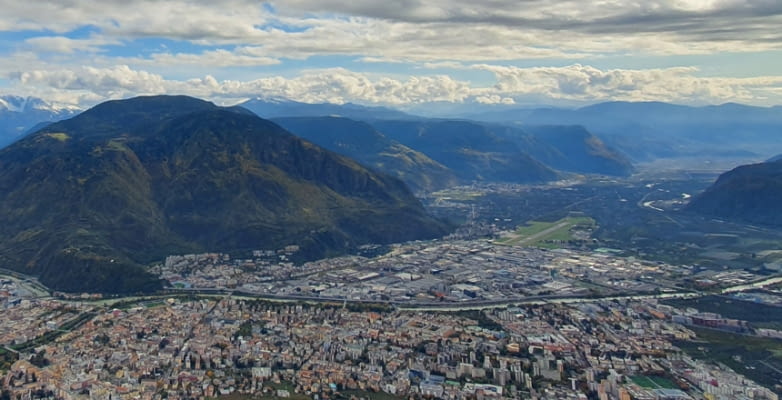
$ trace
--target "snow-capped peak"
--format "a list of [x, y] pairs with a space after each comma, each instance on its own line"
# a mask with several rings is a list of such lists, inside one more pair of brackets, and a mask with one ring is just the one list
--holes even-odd
[[0, 105], [4, 109], [8, 111], [17, 112], [23, 112], [26, 107], [28, 98], [17, 96], [7, 95], [9, 96], [0, 96]]
[[4, 110], [14, 112], [28, 112], [34, 110], [48, 111], [58, 113], [65, 111], [68, 112], [79, 111], [78, 107], [71, 105], [50, 103], [42, 99], [34, 97], [26, 97], [11, 95], [0, 96], [0, 110]]

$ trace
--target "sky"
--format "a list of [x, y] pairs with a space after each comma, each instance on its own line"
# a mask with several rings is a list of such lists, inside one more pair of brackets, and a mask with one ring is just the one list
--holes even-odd
[[105, 100], [152, 94], [187, 94], [229, 105], [249, 98], [286, 99], [312, 103], [325, 102], [393, 106], [401, 109], [434, 105], [515, 107], [548, 105], [576, 106], [606, 101], [658, 101], [696, 105], [732, 102], [766, 106], [782, 103], [782, 0], [364, 0], [296, 0], [274, 1], [232, 0], [99, 0], [0, 0], [0, 94], [32, 96], [63, 104], [89, 106]]

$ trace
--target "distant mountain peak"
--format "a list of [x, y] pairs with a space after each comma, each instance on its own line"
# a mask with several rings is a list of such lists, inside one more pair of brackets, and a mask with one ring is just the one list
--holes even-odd
[[81, 111], [76, 106], [48, 102], [39, 98], [10, 95], [1, 95], [0, 100], [0, 148], [5, 146], [22, 137], [27, 133], [39, 129], [49, 123], [70, 117]]
[[75, 111], [79, 110], [79, 107], [67, 104], [49, 102], [36, 97], [27, 96], [27, 97], [12, 95], [0, 96], [0, 110], [23, 113], [35, 110], [56, 112], [67, 111]]
[[351, 103], [338, 104], [332, 103], [307, 103], [276, 97], [268, 97], [260, 96], [238, 104], [264, 118], [337, 116], [364, 120], [371, 119], [408, 119], [416, 117], [395, 109], [379, 106], [368, 106]]
[[257, 96], [255, 97], [240, 103], [249, 102], [263, 102], [276, 104], [291, 103], [299, 103], [284, 97], [276, 96]]

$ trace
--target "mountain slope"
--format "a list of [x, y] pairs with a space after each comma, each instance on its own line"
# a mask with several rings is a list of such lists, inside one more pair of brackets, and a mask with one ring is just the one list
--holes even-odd
[[491, 182], [532, 183], [554, 180], [560, 176], [557, 172], [539, 162], [520, 150], [514, 143], [498, 135], [485, 126], [474, 122], [457, 120], [396, 121], [375, 121], [371, 124], [388, 137], [424, 154], [452, 170], [461, 181], [468, 182], [478, 181]]
[[617, 176], [628, 176], [633, 170], [632, 163], [624, 156], [609, 147], [599, 139], [581, 126], [570, 126], [559, 125], [555, 126], [526, 126], [522, 129], [506, 128], [503, 135], [514, 142], [524, 151], [545, 164], [559, 170], [579, 173], [598, 174]]
[[425, 155], [386, 137], [367, 123], [339, 117], [298, 117], [296, 118], [275, 118], [275, 122], [296, 135], [330, 150], [354, 159], [367, 166], [394, 176], [402, 180], [415, 192], [423, 191], [429, 192], [458, 184], [453, 172]]
[[300, 258], [312, 258], [342, 252], [362, 243], [382, 243], [436, 237], [445, 232], [445, 226], [427, 216], [422, 207], [400, 180], [370, 171], [348, 159], [297, 138], [273, 123], [262, 119], [241, 108], [221, 108], [200, 100], [179, 96], [156, 96], [104, 103], [72, 119], [49, 126], [0, 151], [0, 262], [39, 275], [43, 282], [59, 290], [121, 292], [155, 289], [159, 284], [139, 266], [160, 259], [169, 254], [204, 251], [236, 251], [279, 248], [291, 244], [301, 244]]
[[700, 195], [694, 198], [687, 208], [690, 211], [723, 218], [740, 220], [760, 224], [782, 226], [782, 170], [782, 161], [777, 161], [741, 166], [721, 175], [714, 184]]

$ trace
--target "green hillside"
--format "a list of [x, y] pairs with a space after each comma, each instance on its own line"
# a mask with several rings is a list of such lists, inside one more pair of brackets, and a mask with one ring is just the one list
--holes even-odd
[[295, 137], [276, 125], [239, 108], [226, 109], [189, 97], [156, 96], [104, 103], [74, 118], [50, 126], [0, 151], [0, 260], [6, 266], [40, 276], [42, 282], [58, 290], [120, 292], [154, 290], [161, 284], [141, 267], [171, 254], [205, 251], [241, 251], [253, 249], [272, 249], [291, 244], [301, 244], [300, 259], [306, 259], [341, 253], [363, 243], [382, 243], [437, 237], [445, 232], [445, 226], [427, 215], [405, 185], [397, 179], [371, 171], [352, 161]]

